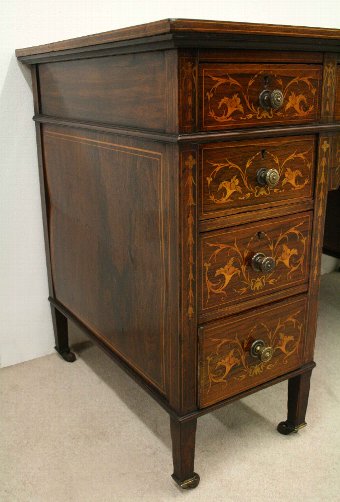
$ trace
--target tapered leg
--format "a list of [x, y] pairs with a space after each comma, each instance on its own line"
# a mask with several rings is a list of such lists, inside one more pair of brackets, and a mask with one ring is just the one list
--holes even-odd
[[277, 430], [282, 434], [287, 435], [292, 432], [296, 432], [303, 427], [306, 426], [305, 418], [308, 401], [311, 374], [312, 370], [288, 380], [288, 413], [287, 420], [279, 423]]
[[195, 442], [197, 419], [195, 419], [182, 423], [171, 417], [170, 420], [172, 443], [172, 448], [174, 471], [172, 477], [179, 486], [184, 489], [191, 489], [198, 486], [200, 479], [199, 475], [194, 472]]
[[68, 321], [66, 317], [58, 310], [51, 304], [51, 309], [52, 317], [55, 339], [55, 347], [56, 351], [60, 354], [63, 359], [68, 362], [73, 362], [77, 359], [74, 353], [70, 351], [68, 339]]

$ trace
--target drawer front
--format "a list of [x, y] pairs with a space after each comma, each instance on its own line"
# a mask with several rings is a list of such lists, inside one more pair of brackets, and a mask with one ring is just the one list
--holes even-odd
[[[200, 297], [201, 313], [237, 303], [303, 283], [308, 281], [311, 222], [311, 211], [284, 218], [277, 218], [237, 227], [232, 227], [225, 230], [203, 234], [200, 239], [200, 255], [201, 259], [200, 274], [201, 293]], [[270, 271], [265, 272], [258, 269], [259, 263], [254, 262], [255, 256], [260, 253], [275, 261], [275, 267]], [[266, 264], [262, 263], [261, 268]]]
[[[250, 313], [234, 316], [228, 320], [208, 324], [199, 330], [200, 349], [199, 356], [199, 395], [200, 407], [205, 407], [274, 378], [300, 366], [302, 362], [307, 299], [302, 296], [258, 309]], [[260, 347], [260, 351], [256, 352], [256, 347]], [[254, 351], [252, 355], [252, 346]]]
[[245, 208], [249, 209], [253, 206], [264, 205], [270, 203], [312, 197], [315, 150], [315, 137], [297, 137], [247, 141], [216, 144], [209, 144], [202, 147], [201, 154], [200, 176], [201, 192], [201, 217], [206, 218], [219, 216], [230, 213], [234, 209]]
[[[201, 65], [200, 70], [201, 81], [200, 86], [202, 108], [201, 113], [201, 129], [206, 130], [226, 129], [230, 127], [252, 127], [262, 125], [304, 123], [317, 121], [319, 117], [319, 100], [321, 76], [321, 66], [315, 65], [269, 64], [214, 64], [210, 63]], [[268, 91], [265, 105], [261, 104], [260, 95], [264, 91]], [[281, 103], [277, 100], [278, 94], [273, 94], [273, 91], [280, 91]], [[281, 105], [279, 109], [274, 107]]]

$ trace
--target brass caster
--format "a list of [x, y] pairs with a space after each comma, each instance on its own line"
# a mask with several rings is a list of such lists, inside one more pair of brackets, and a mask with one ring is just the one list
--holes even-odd
[[74, 353], [69, 350], [67, 351], [61, 352], [55, 348], [55, 349], [62, 358], [67, 362], [71, 363], [75, 361], [76, 361], [76, 357]]
[[284, 435], [288, 435], [293, 432], [297, 434], [298, 430], [306, 426], [307, 424], [304, 422], [301, 424], [297, 426], [287, 421], [283, 421], [278, 424], [277, 429], [278, 432]]
[[193, 489], [197, 487], [200, 481], [200, 476], [196, 473], [194, 473], [194, 476], [186, 480], [182, 481], [181, 481], [175, 477], [174, 473], [172, 476], [172, 477], [179, 487], [183, 489]]

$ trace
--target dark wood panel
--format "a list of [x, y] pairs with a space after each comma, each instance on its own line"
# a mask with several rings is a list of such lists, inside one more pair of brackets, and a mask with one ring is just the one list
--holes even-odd
[[178, 87], [173, 83], [177, 81], [176, 64], [171, 67], [171, 59], [176, 59], [176, 52], [169, 52], [156, 52], [144, 54], [119, 56], [66, 62], [48, 63], [39, 66], [39, 71], [41, 102], [41, 112], [47, 115], [75, 120], [114, 124], [122, 126], [148, 129], [173, 133], [176, 129], [177, 111], [177, 95], [173, 93]]
[[165, 393], [167, 373], [165, 353], [170, 336], [169, 323], [175, 330], [178, 313], [171, 301], [178, 282], [173, 265], [177, 255], [172, 255], [170, 246], [177, 248], [176, 242], [171, 244], [169, 230], [172, 207], [169, 197], [170, 183], [169, 165], [164, 161], [164, 150], [160, 145], [140, 143], [132, 140], [125, 143], [115, 141], [112, 137], [81, 131], [45, 126], [43, 131], [46, 175], [49, 198], [49, 223], [52, 271], [56, 299], [68, 309], [103, 340], [110, 344], [111, 348], [161, 391]]
[[186, 133], [198, 130], [197, 129], [198, 113], [197, 107], [198, 77], [198, 64], [197, 51], [180, 51], [179, 60], [179, 131]]
[[337, 74], [336, 81], [336, 92], [335, 111], [335, 120], [340, 121], [340, 64], [338, 64], [337, 67], [337, 71], [336, 76]]
[[325, 224], [324, 233], [323, 248], [323, 252], [327, 254], [335, 257], [340, 258], [340, 187], [338, 190], [332, 191], [328, 193], [327, 202], [327, 206]]
[[[314, 175], [315, 137], [300, 137], [269, 139], [240, 142], [220, 143], [205, 145], [201, 148], [200, 176], [201, 206], [200, 211], [201, 218], [211, 218], [257, 207], [260, 211], [271, 204], [277, 206], [297, 199], [312, 198], [312, 194]], [[260, 169], [275, 170], [279, 177], [276, 186], [260, 185], [256, 176]]]
[[137, 372], [119, 356], [113, 351], [109, 343], [103, 339], [98, 337], [95, 333], [64, 306], [53, 298], [49, 298], [50, 304], [63, 314], [67, 319], [72, 321], [78, 329], [103, 351], [124, 371], [140, 386], [164, 408], [164, 410], [172, 416], [177, 417], [177, 413], [173, 410], [165, 396], [156, 388]]
[[[274, 293], [283, 289], [307, 282], [309, 269], [309, 256], [311, 221], [311, 213], [302, 213], [297, 216], [292, 216], [285, 218], [276, 218], [254, 224], [232, 227], [223, 231], [211, 232], [202, 235], [200, 241], [200, 307], [202, 314], [206, 311], [220, 308], [228, 305], [255, 298], [259, 299], [270, 292]], [[275, 267], [267, 272], [254, 270], [252, 266], [252, 257], [258, 253], [262, 253], [275, 261]]]
[[[260, 384], [301, 365], [303, 358], [307, 297], [300, 297], [272, 305], [215, 323], [208, 324], [200, 330], [200, 407], [204, 407]], [[271, 359], [264, 361], [251, 355], [251, 345], [258, 340], [263, 341], [269, 357], [271, 351]]]
[[[317, 121], [319, 117], [319, 101], [321, 74], [321, 66], [306, 65], [244, 64], [206, 64], [200, 66], [200, 86], [202, 114], [201, 125], [204, 130], [208, 130], [234, 127], [253, 127], [259, 125], [305, 123]], [[272, 91], [276, 89], [283, 93], [283, 105], [277, 110], [272, 109], [266, 110], [260, 106], [259, 97], [260, 93], [266, 89]]]

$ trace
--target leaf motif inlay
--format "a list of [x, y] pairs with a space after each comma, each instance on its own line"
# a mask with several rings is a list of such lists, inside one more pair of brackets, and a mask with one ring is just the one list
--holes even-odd
[[[310, 181], [310, 177], [297, 168], [287, 166], [287, 164], [298, 161], [302, 162], [306, 172], [310, 175], [311, 169], [310, 150], [300, 152], [296, 150], [282, 161], [273, 153], [268, 150], [266, 152], [280, 175], [280, 182], [276, 187], [272, 188], [257, 185], [255, 180], [248, 174], [255, 161], [261, 160], [261, 150], [246, 160], [245, 166], [238, 165], [227, 158], [222, 162], [216, 162], [208, 161], [208, 163], [213, 169], [206, 178], [209, 199], [216, 204], [225, 204], [236, 200], [242, 200], [249, 199], [252, 195], [256, 198], [264, 196], [268, 196], [274, 193], [282, 193], [286, 191], [286, 185], [290, 185], [291, 190], [302, 190]], [[221, 174], [221, 171], [234, 171], [235, 173], [232, 178], [222, 179], [215, 190], [213, 181]]]
[[[281, 262], [284, 268], [278, 274], [277, 267], [270, 273], [259, 275], [255, 277], [249, 262], [249, 258], [254, 254], [252, 250], [253, 244], [258, 238], [256, 233], [249, 241], [242, 253], [236, 239], [233, 244], [207, 242], [206, 245], [213, 250], [204, 264], [206, 289], [207, 294], [206, 305], [212, 295], [221, 295], [225, 297], [231, 290], [241, 295], [248, 293], [260, 291], [268, 286], [277, 284], [284, 274], [287, 281], [297, 272], [304, 273], [306, 250], [306, 238], [299, 228], [305, 223], [302, 221], [285, 231], [281, 231], [278, 237], [274, 241], [267, 233], [262, 232], [263, 245], [263, 249], [268, 249], [270, 255], [275, 261], [278, 266]], [[225, 264], [215, 270], [215, 273], [211, 271], [216, 260], [222, 254]], [[294, 245], [289, 243], [293, 237], [295, 241]], [[236, 276], [238, 280], [233, 280]]]
[[[274, 369], [277, 364], [287, 364], [289, 357], [298, 352], [300, 340], [303, 330], [303, 324], [298, 318], [301, 314], [302, 310], [300, 309], [287, 316], [283, 320], [279, 319], [275, 327], [271, 330], [264, 322], [256, 323], [249, 333], [246, 339], [241, 341], [237, 334], [232, 338], [222, 338], [217, 345], [215, 352], [211, 353], [206, 357], [209, 386], [208, 393], [213, 383], [223, 383], [227, 385], [233, 380], [240, 381], [247, 377], [253, 377], [259, 375], [265, 371]], [[257, 332], [261, 332], [261, 336], [273, 349], [273, 359], [267, 362], [256, 362], [249, 357], [249, 348], [250, 342], [258, 338]], [[295, 335], [289, 333], [293, 326]]]
[[196, 164], [196, 161], [192, 154], [189, 154], [185, 162], [185, 166], [187, 171], [186, 185], [187, 191], [187, 226], [188, 230], [187, 239], [187, 243], [189, 254], [189, 263], [188, 286], [188, 305], [187, 312], [189, 319], [192, 319], [194, 315], [194, 290], [193, 286], [194, 280], [194, 246], [195, 242], [194, 235], [194, 227], [195, 223], [194, 214], [194, 208], [195, 204], [194, 195], [194, 187], [195, 183], [194, 179], [193, 170]]
[[[315, 108], [316, 98], [316, 89], [312, 83], [312, 77], [297, 77], [293, 78], [284, 84], [281, 77], [269, 71], [262, 70], [250, 78], [245, 89], [239, 81], [227, 74], [221, 77], [210, 74], [205, 75], [213, 81], [213, 85], [206, 92], [206, 96], [208, 104], [208, 115], [215, 121], [221, 123], [229, 122], [234, 120], [265, 119], [270, 119], [275, 116], [279, 117], [287, 114], [295, 118], [299, 117], [303, 118], [311, 114]], [[284, 108], [276, 111], [272, 109], [267, 110], [262, 108], [257, 100], [256, 103], [251, 96], [255, 85], [262, 87], [258, 83], [264, 73], [269, 74], [273, 82], [275, 82], [275, 87], [282, 91], [285, 104]], [[236, 90], [232, 95], [226, 94], [216, 102], [214, 100], [217, 91], [222, 85], [231, 90]]]

